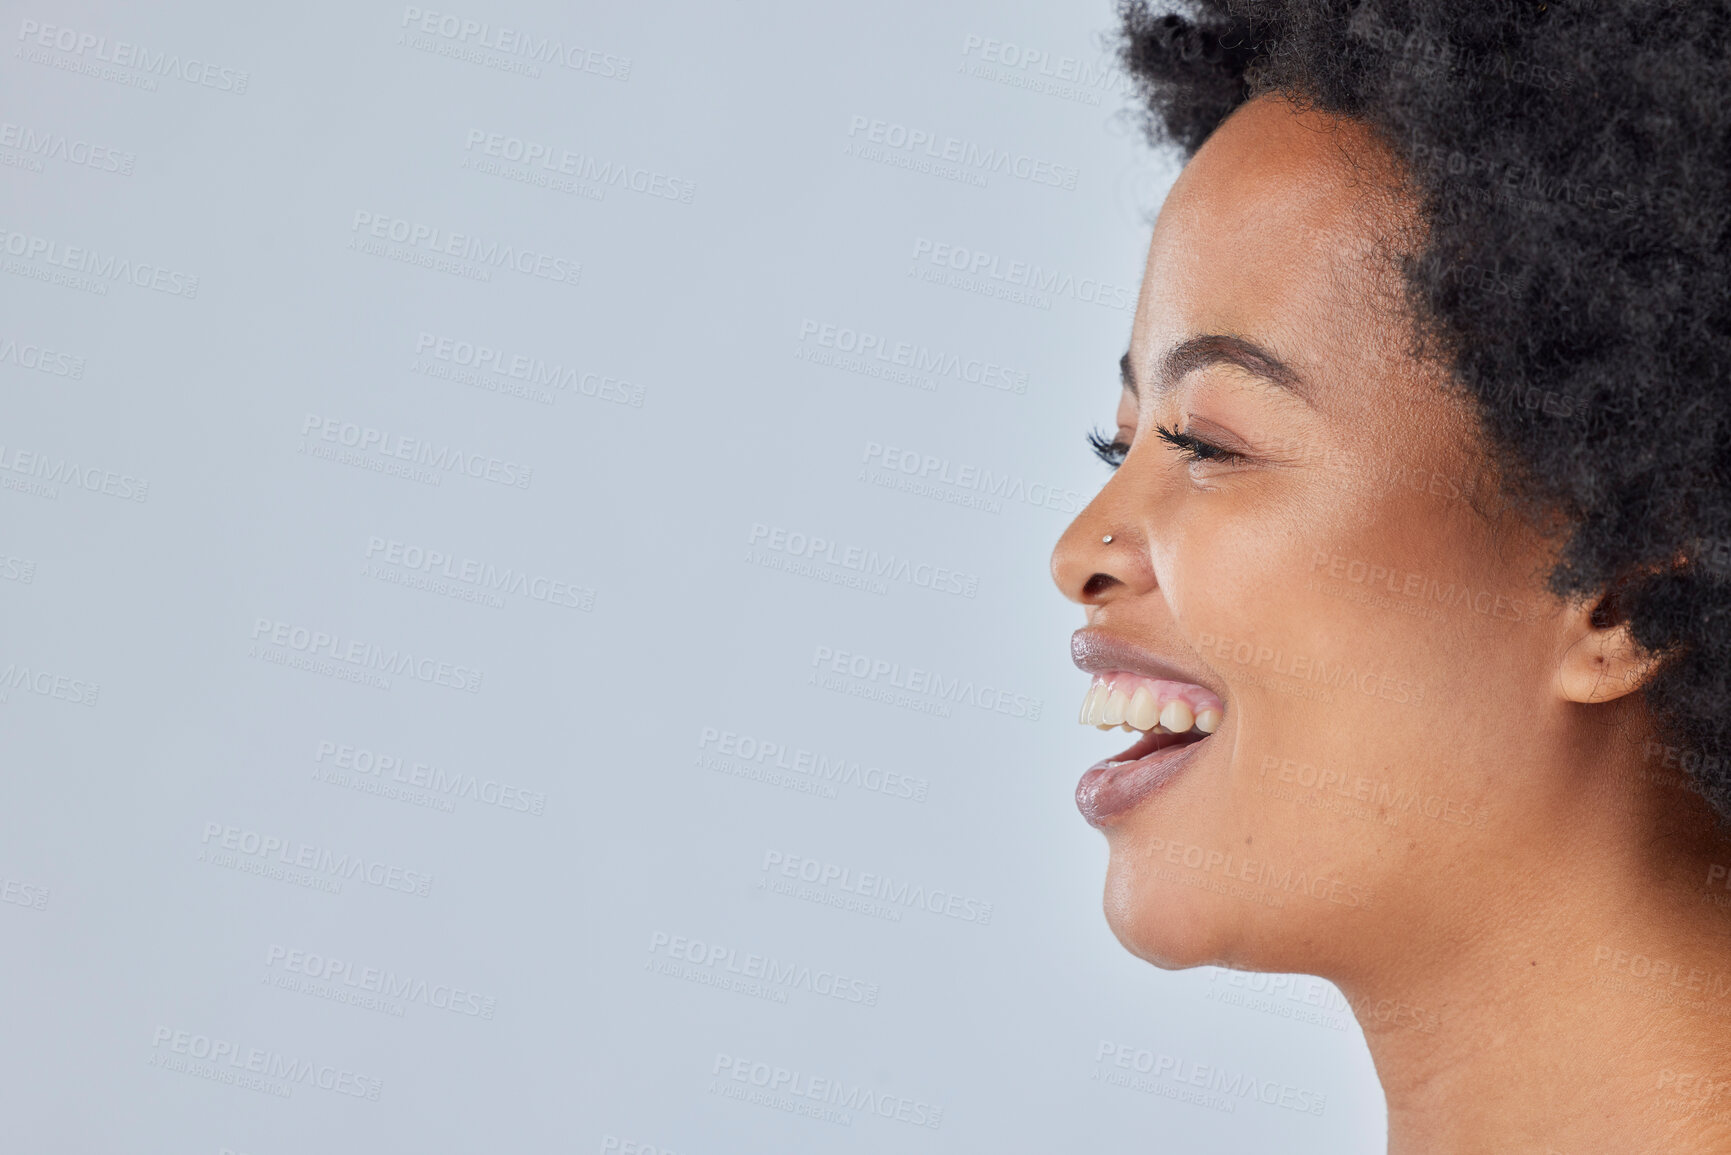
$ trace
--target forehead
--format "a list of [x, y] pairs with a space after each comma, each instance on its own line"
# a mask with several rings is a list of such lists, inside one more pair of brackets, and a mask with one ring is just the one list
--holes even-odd
[[1131, 357], [1138, 376], [1147, 375], [1165, 350], [1198, 334], [1227, 333], [1251, 338], [1307, 374], [1328, 377], [1399, 350], [1398, 282], [1390, 257], [1407, 218], [1391, 189], [1395, 169], [1391, 158], [1361, 124], [1299, 111], [1279, 97], [1262, 97], [1238, 110], [1214, 133], [1180, 174], [1156, 222], [1135, 323]]

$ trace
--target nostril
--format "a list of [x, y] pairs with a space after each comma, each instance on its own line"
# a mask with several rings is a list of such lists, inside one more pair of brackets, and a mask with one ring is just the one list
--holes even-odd
[[1091, 599], [1097, 597], [1113, 586], [1121, 584], [1118, 579], [1103, 573], [1094, 573], [1083, 586], [1082, 595], [1084, 599]]

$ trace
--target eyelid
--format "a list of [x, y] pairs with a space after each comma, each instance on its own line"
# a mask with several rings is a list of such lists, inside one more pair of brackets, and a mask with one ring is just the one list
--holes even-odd
[[1130, 443], [1123, 438], [1120, 433], [1115, 433], [1110, 441], [1100, 430], [1096, 429], [1089, 432], [1087, 439], [1093, 453], [1115, 471], [1122, 465], [1124, 459], [1130, 448]]
[[1173, 430], [1157, 423], [1154, 428], [1158, 437], [1191, 463], [1212, 462], [1230, 462], [1244, 459], [1247, 455], [1220, 445], [1215, 442], [1186, 431]]
[[1264, 457], [1260, 442], [1254, 444], [1247, 441], [1236, 432], [1206, 417], [1187, 412], [1184, 432], [1189, 436], [1208, 443], [1225, 453], [1241, 458]]

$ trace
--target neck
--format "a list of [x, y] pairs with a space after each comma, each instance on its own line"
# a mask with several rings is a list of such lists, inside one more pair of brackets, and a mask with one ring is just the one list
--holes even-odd
[[1545, 1155], [1614, 1150], [1624, 1155], [1731, 1151], [1731, 892], [1725, 880], [1731, 857], [1704, 802], [1648, 775], [1629, 773], [1602, 770], [1565, 798], [1537, 800], [1518, 828], [1500, 832], [1503, 854], [1494, 877], [1456, 878], [1442, 928], [1432, 919], [1424, 939], [1405, 938], [1399, 951], [1338, 982], [1360, 1018], [1388, 1100], [1389, 1155], [1452, 1155], [1491, 1150]]

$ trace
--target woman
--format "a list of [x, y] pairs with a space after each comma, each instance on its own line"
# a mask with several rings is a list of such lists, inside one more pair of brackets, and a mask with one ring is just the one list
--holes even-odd
[[1148, 101], [1150, 133], [1189, 157], [1157, 219], [1123, 373], [1114, 434], [1093, 439], [1116, 473], [1058, 542], [1052, 573], [1088, 620], [1072, 641], [1077, 665], [1093, 674], [1081, 720], [1139, 731], [1134, 745], [1083, 775], [1076, 800], [1110, 843], [1106, 917], [1126, 948], [1164, 969], [1206, 964], [1327, 976], [1357, 1011], [1387, 1095], [1391, 1153], [1731, 1151], [1731, 762], [1731, 85], [1731, 10], [1723, 3], [1235, 3], [1193, 4], [1182, 17], [1126, 5], [1124, 57]]

